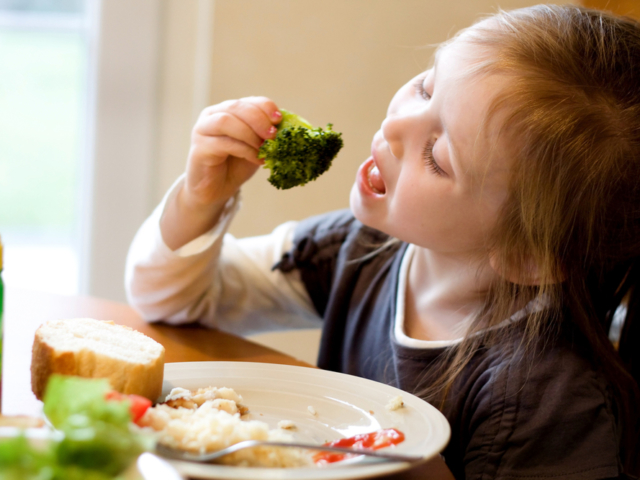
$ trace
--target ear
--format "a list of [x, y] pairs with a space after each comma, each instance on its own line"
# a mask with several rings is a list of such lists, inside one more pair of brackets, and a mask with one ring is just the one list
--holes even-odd
[[518, 265], [513, 262], [507, 265], [500, 261], [498, 257], [495, 253], [491, 253], [489, 258], [489, 262], [492, 269], [499, 275], [511, 283], [531, 286], [536, 285], [540, 285], [541, 281], [539, 273], [539, 269], [537, 263], [531, 258], [519, 265]]

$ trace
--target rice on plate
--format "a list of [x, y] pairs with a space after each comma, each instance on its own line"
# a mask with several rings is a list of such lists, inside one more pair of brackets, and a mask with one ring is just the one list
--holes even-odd
[[[257, 420], [242, 420], [241, 416], [249, 411], [242, 403], [242, 397], [231, 388], [202, 387], [194, 392], [180, 388], [173, 388], [163, 403], [150, 408], [137, 423], [144, 428], [150, 428], [156, 432], [158, 442], [168, 447], [198, 454], [216, 451], [246, 440], [264, 440], [284, 442], [290, 442], [294, 440], [290, 434], [280, 429], [270, 429], [267, 423]], [[259, 446], [238, 451], [221, 458], [220, 463], [242, 466], [276, 467], [280, 468], [308, 466], [313, 464], [312, 459], [308, 452], [297, 448], [284, 448]]]

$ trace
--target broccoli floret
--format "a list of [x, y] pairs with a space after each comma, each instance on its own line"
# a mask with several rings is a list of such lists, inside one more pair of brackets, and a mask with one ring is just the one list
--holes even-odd
[[268, 181], [278, 189], [287, 189], [299, 185], [303, 185], [310, 181], [314, 180], [329, 169], [333, 160], [343, 145], [341, 134], [332, 130], [332, 124], [328, 124], [326, 130], [319, 128], [314, 128], [304, 119], [288, 111], [281, 109], [282, 119], [279, 125], [276, 137], [272, 140], [266, 140], [259, 150], [258, 158], [265, 158], [265, 167], [271, 170]]

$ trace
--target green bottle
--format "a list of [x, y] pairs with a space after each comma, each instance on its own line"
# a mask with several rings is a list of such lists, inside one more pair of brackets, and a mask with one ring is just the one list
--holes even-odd
[[3, 332], [3, 307], [4, 291], [4, 287], [2, 278], [3, 262], [3, 251], [2, 240], [0, 236], [0, 383], [2, 378], [2, 356]]

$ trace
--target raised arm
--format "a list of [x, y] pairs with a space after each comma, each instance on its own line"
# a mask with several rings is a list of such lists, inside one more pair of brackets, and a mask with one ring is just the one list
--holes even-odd
[[258, 241], [252, 239], [236, 240], [225, 232], [238, 207], [238, 193], [241, 185], [251, 177], [262, 163], [256, 155], [264, 139], [274, 136], [280, 115], [274, 103], [264, 97], [252, 97], [222, 103], [204, 110], [193, 129], [192, 142], [185, 175], [174, 185], [161, 204], [143, 225], [134, 239], [128, 256], [125, 280], [129, 302], [149, 321], [163, 320], [172, 323], [200, 322], [240, 333], [283, 326], [308, 326], [319, 321], [297, 272], [284, 273], [270, 269], [291, 244], [294, 224], [283, 225]]

